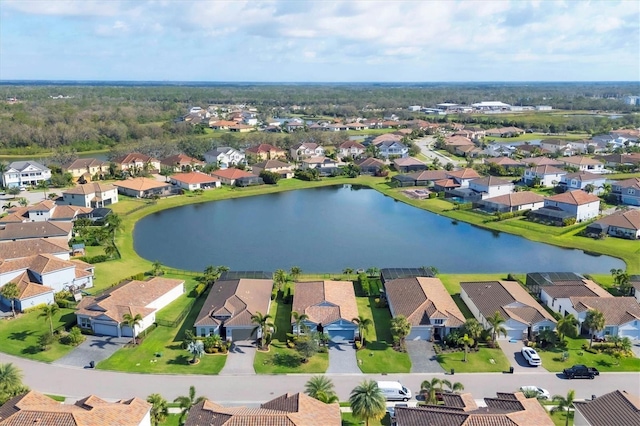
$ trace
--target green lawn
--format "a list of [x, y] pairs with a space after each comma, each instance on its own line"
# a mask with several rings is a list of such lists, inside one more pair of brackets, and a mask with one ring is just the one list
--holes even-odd
[[171, 274], [166, 274], [162, 277], [166, 278], [179, 279], [185, 280], [185, 292], [179, 297], [157, 313], [156, 320], [175, 321], [178, 317], [187, 306], [195, 300], [193, 291], [198, 283], [194, 277]]
[[328, 353], [319, 353], [315, 355], [305, 363], [301, 363], [301, 357], [295, 349], [288, 348], [285, 342], [274, 340], [270, 346], [269, 352], [258, 351], [255, 356], [254, 361], [254, 368], [257, 374], [279, 374], [300, 373], [307, 374], [324, 373], [328, 367], [329, 362]]
[[[355, 418], [351, 412], [342, 412], [342, 426], [349, 426], [360, 425], [364, 424], [360, 419]], [[369, 421], [368, 426], [388, 426], [391, 424], [388, 412], [381, 420], [373, 420]]]
[[575, 339], [567, 338], [568, 345], [566, 350], [569, 354], [568, 359], [563, 362], [561, 358], [564, 351], [559, 349], [555, 349], [551, 351], [537, 350], [542, 360], [544, 367], [551, 372], [558, 372], [577, 364], [583, 364], [588, 366], [595, 367], [602, 372], [608, 372], [623, 371], [636, 372], [640, 371], [640, 359], [633, 357], [622, 358], [618, 361], [614, 357], [603, 353], [595, 354], [582, 350], [581, 345], [590, 343], [585, 339]]
[[157, 426], [178, 426], [181, 424], [180, 421], [180, 414], [169, 414], [164, 422], [162, 422]]
[[[464, 373], [487, 372], [498, 372], [507, 371], [510, 366], [509, 362], [501, 349], [493, 349], [480, 346], [479, 352], [469, 352], [467, 355], [467, 361], [464, 363], [464, 354], [462, 351], [458, 352], [442, 353], [437, 356], [438, 361], [445, 371], [449, 371], [453, 369], [457, 372]], [[492, 358], [496, 362], [490, 363]]]

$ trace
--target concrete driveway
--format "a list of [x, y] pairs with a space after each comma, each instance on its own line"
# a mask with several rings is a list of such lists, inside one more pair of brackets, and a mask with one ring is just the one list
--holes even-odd
[[90, 361], [94, 361], [96, 365], [101, 361], [108, 358], [132, 339], [128, 337], [121, 337], [121, 338], [106, 336], [87, 336], [86, 340], [68, 354], [61, 358], [53, 362], [53, 364], [77, 367], [88, 368]]
[[443, 369], [437, 361], [437, 357], [433, 348], [433, 343], [423, 340], [412, 340], [410, 341], [406, 341], [406, 348], [412, 364], [410, 372], [413, 373], [444, 373]]
[[226, 362], [219, 375], [254, 375], [255, 371], [253, 366], [255, 354], [257, 349], [256, 345], [254, 341], [235, 341], [232, 345], [228, 353]]
[[356, 351], [354, 345], [346, 342], [345, 343], [329, 342], [329, 366], [326, 372], [328, 374], [338, 373], [343, 374], [362, 374], [357, 362]]
[[632, 341], [632, 347], [631, 349], [635, 356], [636, 357], [640, 358], [640, 340], [636, 340]]
[[524, 345], [522, 341], [517, 341], [516, 343], [512, 343], [507, 340], [499, 340], [500, 347], [505, 354], [511, 366], [514, 366], [514, 372], [526, 372], [531, 373], [537, 370], [548, 371], [542, 366], [530, 366], [521, 353], [521, 350]]

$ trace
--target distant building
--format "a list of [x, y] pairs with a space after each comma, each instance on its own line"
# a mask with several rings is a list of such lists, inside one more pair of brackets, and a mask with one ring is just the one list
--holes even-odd
[[623, 100], [626, 105], [629, 105], [636, 106], [640, 105], [640, 96], [626, 96]]
[[535, 106], [535, 110], [538, 111], [548, 111], [552, 110], [552, 106], [544, 105], [538, 105], [540, 106]]

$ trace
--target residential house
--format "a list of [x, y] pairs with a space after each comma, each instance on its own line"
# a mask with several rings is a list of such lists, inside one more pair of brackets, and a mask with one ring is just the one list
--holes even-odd
[[605, 321], [605, 326], [603, 330], [595, 333], [596, 336], [601, 337], [609, 335], [623, 337], [628, 337], [632, 340], [640, 339], [640, 305], [638, 301], [635, 297], [570, 297], [570, 303], [567, 307], [563, 307], [567, 313], [573, 314], [578, 320], [581, 330], [587, 335], [590, 331], [584, 325], [588, 310], [597, 310], [603, 314]]
[[482, 199], [487, 198], [498, 197], [496, 196], [511, 194], [514, 189], [514, 184], [509, 180], [493, 176], [488, 176], [474, 179], [469, 182], [469, 189], [480, 195]]
[[516, 281], [485, 281], [483, 282], [461, 282], [461, 297], [477, 320], [487, 329], [491, 326], [486, 320], [497, 313], [506, 321], [503, 325], [506, 331], [506, 337], [500, 334], [498, 338], [521, 340], [525, 338], [532, 340], [534, 333], [544, 330], [555, 330], [556, 320]]
[[251, 177], [256, 175], [246, 171], [234, 168], [227, 168], [214, 171], [210, 174], [214, 177], [218, 178], [223, 185], [235, 185], [237, 179], [244, 177]]
[[427, 170], [427, 165], [420, 161], [412, 157], [407, 157], [405, 158], [398, 158], [393, 161], [394, 168], [401, 173], [406, 173], [417, 172]]
[[338, 162], [328, 157], [310, 157], [302, 160], [300, 168], [304, 170], [311, 169], [317, 169], [321, 176], [328, 176], [338, 171]]
[[525, 159], [526, 164], [530, 167], [549, 166], [553, 166], [559, 168], [564, 166], [564, 163], [558, 160], [544, 156], [539, 157], [529, 158]]
[[576, 168], [580, 171], [594, 173], [598, 174], [608, 172], [605, 168], [603, 163], [598, 160], [592, 158], [581, 156], [574, 156], [570, 157], [562, 158], [560, 160], [567, 166]]
[[433, 186], [434, 182], [448, 179], [447, 171], [443, 170], [424, 170], [426, 171], [412, 173], [405, 175], [396, 175], [392, 177], [392, 182], [396, 183], [399, 186]]
[[273, 160], [286, 157], [286, 151], [282, 149], [272, 145], [268, 144], [259, 144], [259, 145], [248, 148], [245, 151], [245, 155], [250, 158], [251, 158], [253, 162], [258, 162], [266, 160]]
[[618, 167], [624, 166], [631, 167], [640, 167], [640, 153], [619, 154], [613, 153], [614, 154], [601, 155], [594, 157], [594, 158], [603, 162], [605, 167], [614, 169]]
[[449, 192], [453, 190], [468, 188], [471, 181], [482, 177], [473, 169], [469, 168], [463, 168], [463, 169], [452, 171], [446, 171], [446, 179], [439, 180], [434, 182], [434, 190]]
[[139, 198], [148, 198], [156, 196], [165, 196], [171, 194], [171, 184], [144, 177], [138, 177], [121, 181], [116, 181], [113, 185], [117, 187], [119, 193], [127, 196]]
[[166, 167], [177, 173], [181, 172], [192, 171], [203, 167], [207, 164], [202, 161], [192, 157], [180, 153], [163, 159], [161, 162], [161, 167]]
[[73, 206], [58, 205], [50, 200], [45, 200], [34, 205], [23, 207], [14, 207], [7, 210], [8, 214], [0, 219], [0, 226], [4, 226], [8, 223], [33, 222], [56, 221], [68, 222], [76, 219], [80, 215], [91, 212], [92, 208]]
[[515, 137], [524, 134], [524, 130], [516, 127], [510, 126], [511, 127], [494, 128], [486, 130], [485, 133], [487, 137], [499, 137], [504, 138]]
[[231, 147], [218, 147], [204, 154], [205, 161], [210, 164], [218, 165], [222, 170], [239, 164], [243, 164], [246, 162], [245, 158], [245, 154]]
[[[147, 329], [155, 322], [157, 312], [185, 293], [184, 280], [154, 277], [146, 281], [133, 280], [119, 285], [98, 296], [86, 296], [79, 302], [75, 313], [78, 324], [81, 328], [90, 330], [98, 335], [121, 337], [132, 337]], [[126, 313], [134, 317], [139, 314], [142, 318], [139, 324], [135, 326], [135, 330], [124, 322], [123, 317]]]
[[617, 390], [600, 396], [595, 396], [588, 400], [574, 401], [573, 405], [574, 409], [574, 426], [600, 426], [623, 425], [640, 425], [640, 399], [637, 395], [633, 395], [624, 390]]
[[453, 154], [457, 153], [461, 147], [468, 147], [475, 148], [475, 144], [469, 138], [462, 136], [453, 136], [445, 138], [445, 149], [449, 152]]
[[218, 188], [222, 185], [218, 178], [202, 172], [194, 171], [185, 173], [179, 173], [171, 176], [170, 180], [171, 184], [186, 190], [192, 191], [200, 189], [209, 189]]
[[40, 254], [48, 254], [63, 260], [70, 260], [70, 250], [68, 242], [65, 238], [50, 238], [48, 239], [35, 239], [11, 241], [5, 241], [0, 243], [0, 260], [5, 261], [19, 259]]
[[511, 170], [525, 167], [524, 163], [518, 160], [516, 160], [506, 156], [499, 157], [491, 158], [484, 159], [484, 163], [501, 167], [505, 170]]
[[222, 120], [216, 117], [215, 117], [211, 119], [209, 123], [209, 127], [215, 130], [229, 130], [229, 128], [236, 125], [237, 123], [236, 121]]
[[2, 174], [2, 186], [6, 188], [19, 187], [36, 186], [43, 181], [48, 182], [51, 178], [51, 170], [38, 162], [32, 161], [16, 161], [9, 164], [6, 170]]
[[373, 157], [370, 157], [357, 160], [353, 163], [360, 168], [360, 174], [375, 175], [380, 174], [384, 167], [385, 167], [385, 163], [381, 160]]
[[238, 123], [234, 125], [229, 127], [229, 131], [232, 132], [236, 132], [241, 133], [250, 132], [256, 130], [255, 126]]
[[260, 177], [252, 174], [249, 176], [243, 176], [236, 179], [235, 180], [235, 186], [241, 187], [245, 187], [258, 185], [262, 185], [265, 183], [262, 177]]
[[113, 185], [97, 182], [82, 184], [69, 189], [63, 190], [62, 194], [63, 198], [62, 203], [75, 206], [97, 208], [105, 207], [118, 202], [118, 188]]
[[603, 235], [607, 235], [615, 237], [634, 239], [640, 239], [640, 210], [633, 209], [617, 211], [594, 222], [588, 225], [585, 231], [587, 234], [596, 237]]
[[640, 130], [638, 129], [617, 129], [619, 130], [614, 130], [610, 132], [611, 135], [615, 137], [623, 137], [630, 141], [635, 142], [639, 141], [640, 135]]
[[541, 289], [545, 286], [553, 286], [555, 281], [569, 281], [573, 282], [582, 281], [586, 277], [574, 272], [535, 272], [526, 274], [526, 286], [530, 293], [539, 298], [541, 293]]
[[143, 399], [137, 397], [127, 400], [119, 400], [115, 402], [110, 402], [93, 395], [78, 400], [74, 403], [63, 404], [44, 394], [31, 390], [26, 393], [13, 397], [0, 407], [0, 426], [34, 425], [38, 424], [47, 425], [67, 425], [71, 426], [88, 425], [98, 426], [107, 425], [121, 425], [152, 426], [150, 412], [152, 405]]
[[515, 426], [553, 426], [554, 424], [547, 411], [536, 398], [527, 398], [522, 392], [504, 393], [498, 392], [496, 398], [484, 398], [484, 402], [480, 408], [470, 393], [456, 394], [442, 393], [444, 404], [436, 405], [426, 405], [414, 407], [396, 406], [395, 410], [396, 420], [396, 426], [418, 426], [431, 425], [454, 426], [500, 426], [504, 425]]
[[603, 192], [603, 187], [606, 182], [606, 178], [601, 175], [583, 171], [571, 173], [562, 176], [559, 185], [567, 191], [579, 189], [599, 195]]
[[325, 155], [325, 151], [323, 147], [315, 143], [306, 142], [304, 143], [299, 143], [292, 146], [290, 150], [290, 154], [291, 158], [295, 161], [300, 161], [306, 158], [315, 157], [320, 157]]
[[102, 179], [109, 171], [109, 162], [104, 161], [92, 158], [80, 158], [62, 166], [62, 171], [65, 173], [69, 173], [72, 175], [74, 182], [86, 183], [91, 181], [95, 177]]
[[160, 161], [154, 158], [144, 154], [133, 152], [113, 159], [112, 161], [116, 166], [117, 170], [124, 172], [128, 172], [132, 175], [138, 174], [139, 172], [144, 171], [151, 173], [159, 173], [161, 166]]
[[590, 279], [583, 278], [578, 280], [556, 280], [552, 281], [551, 285], [544, 285], [540, 287], [540, 301], [550, 309], [564, 316], [570, 313], [572, 304], [570, 299], [573, 297], [593, 297], [614, 298], [611, 294]]
[[551, 153], [560, 155], [561, 156], [570, 156], [576, 154], [576, 150], [572, 146], [570, 142], [566, 140], [556, 139], [545, 139], [540, 141], [539, 145], [541, 149], [548, 151]]
[[524, 184], [532, 185], [537, 184], [543, 187], [552, 187], [558, 184], [567, 173], [566, 171], [550, 165], [545, 165], [541, 166], [538, 166], [526, 169], [524, 173], [523, 180]]
[[356, 159], [363, 155], [366, 149], [364, 145], [363, 145], [358, 142], [350, 140], [341, 143], [338, 147], [338, 155], [342, 158], [348, 157]]
[[12, 241], [27, 239], [52, 238], [64, 238], [68, 241], [72, 238], [73, 222], [44, 221], [42, 222], [7, 223], [4, 228], [0, 230], [0, 241]]
[[353, 319], [358, 317], [358, 310], [352, 281], [326, 281], [301, 282], [295, 283], [292, 311], [308, 316], [299, 326], [292, 317], [291, 321], [294, 333], [302, 332], [306, 329], [316, 331], [319, 327], [323, 328], [323, 332], [327, 334], [332, 341], [339, 342], [354, 341], [358, 327]]
[[[516, 154], [526, 157], [527, 162], [528, 161], [533, 158], [549, 158], [544, 156], [552, 154], [552, 152], [542, 148], [539, 144], [528, 144], [526, 143], [514, 146]], [[542, 155], [544, 157], [538, 157]]]
[[278, 160], [273, 159], [263, 161], [252, 166], [252, 173], [259, 176], [262, 171], [266, 171], [278, 174], [282, 178], [288, 179], [293, 177], [294, 175], [291, 164]]
[[259, 408], [233, 407], [224, 407], [208, 400], [201, 401], [190, 407], [184, 426], [225, 425], [244, 425], [249, 426], [253, 425], [286, 426], [338, 426], [342, 424], [340, 408], [338, 403], [327, 404], [302, 393], [291, 394], [287, 393], [263, 404]]
[[380, 156], [386, 159], [397, 158], [403, 158], [408, 157], [409, 148], [400, 142], [394, 141], [384, 141], [376, 145]]
[[527, 191], [520, 191], [493, 197], [485, 198], [477, 202], [479, 207], [489, 212], [510, 213], [525, 210], [535, 210], [544, 207], [544, 197], [533, 192]]
[[256, 324], [252, 322], [251, 318], [258, 313], [265, 315], [269, 313], [273, 281], [269, 279], [235, 279], [231, 280], [217, 280], [213, 285], [196, 319], [194, 325], [197, 336], [205, 337], [217, 334], [226, 340], [240, 341], [261, 338], [254, 330]]
[[[500, 143], [489, 143], [485, 145], [485, 147], [482, 153], [490, 157], [509, 157], [515, 154], [518, 150], [519, 146], [517, 147], [511, 145], [507, 145]], [[522, 156], [527, 154], [521, 152]]]
[[397, 142], [401, 142], [403, 136], [398, 134], [390, 133], [384, 133], [386, 134], [379, 135], [372, 139], [370, 143], [375, 146], [376, 146], [384, 142], [390, 141]]
[[402, 278], [385, 281], [384, 289], [391, 313], [394, 318], [400, 315], [404, 316], [412, 326], [411, 331], [407, 338], [411, 340], [428, 340], [432, 339], [439, 340], [445, 337], [451, 330], [460, 328], [465, 322], [464, 316], [439, 279], [432, 277], [414, 277], [410, 278]]
[[615, 195], [621, 203], [634, 206], [640, 206], [640, 177], [633, 177], [625, 180], [617, 181], [612, 183], [612, 188], [611, 193]]
[[555, 210], [560, 210], [568, 214], [570, 218], [575, 218], [577, 222], [597, 217], [599, 214], [600, 199], [594, 195], [581, 190], [574, 190], [552, 196], [545, 198], [544, 208], [536, 211], [535, 214], [545, 215], [548, 209]]

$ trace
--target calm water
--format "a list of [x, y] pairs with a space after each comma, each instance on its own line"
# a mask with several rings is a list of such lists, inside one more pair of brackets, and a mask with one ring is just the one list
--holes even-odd
[[306, 272], [338, 272], [346, 268], [437, 266], [440, 271], [449, 273], [492, 272], [571, 271], [587, 273], [608, 273], [611, 268], [624, 268], [623, 262], [613, 257], [588, 255], [579, 250], [564, 249], [531, 241], [507, 234], [488, 231], [463, 223], [453, 224], [451, 220], [404, 204], [373, 190], [337, 186], [288, 192], [184, 206], [149, 215], [137, 223], [134, 232], [134, 248], [144, 258], [172, 267], [200, 271], [209, 265], [225, 265], [234, 270], [259, 270], [272, 271], [297, 266]]

